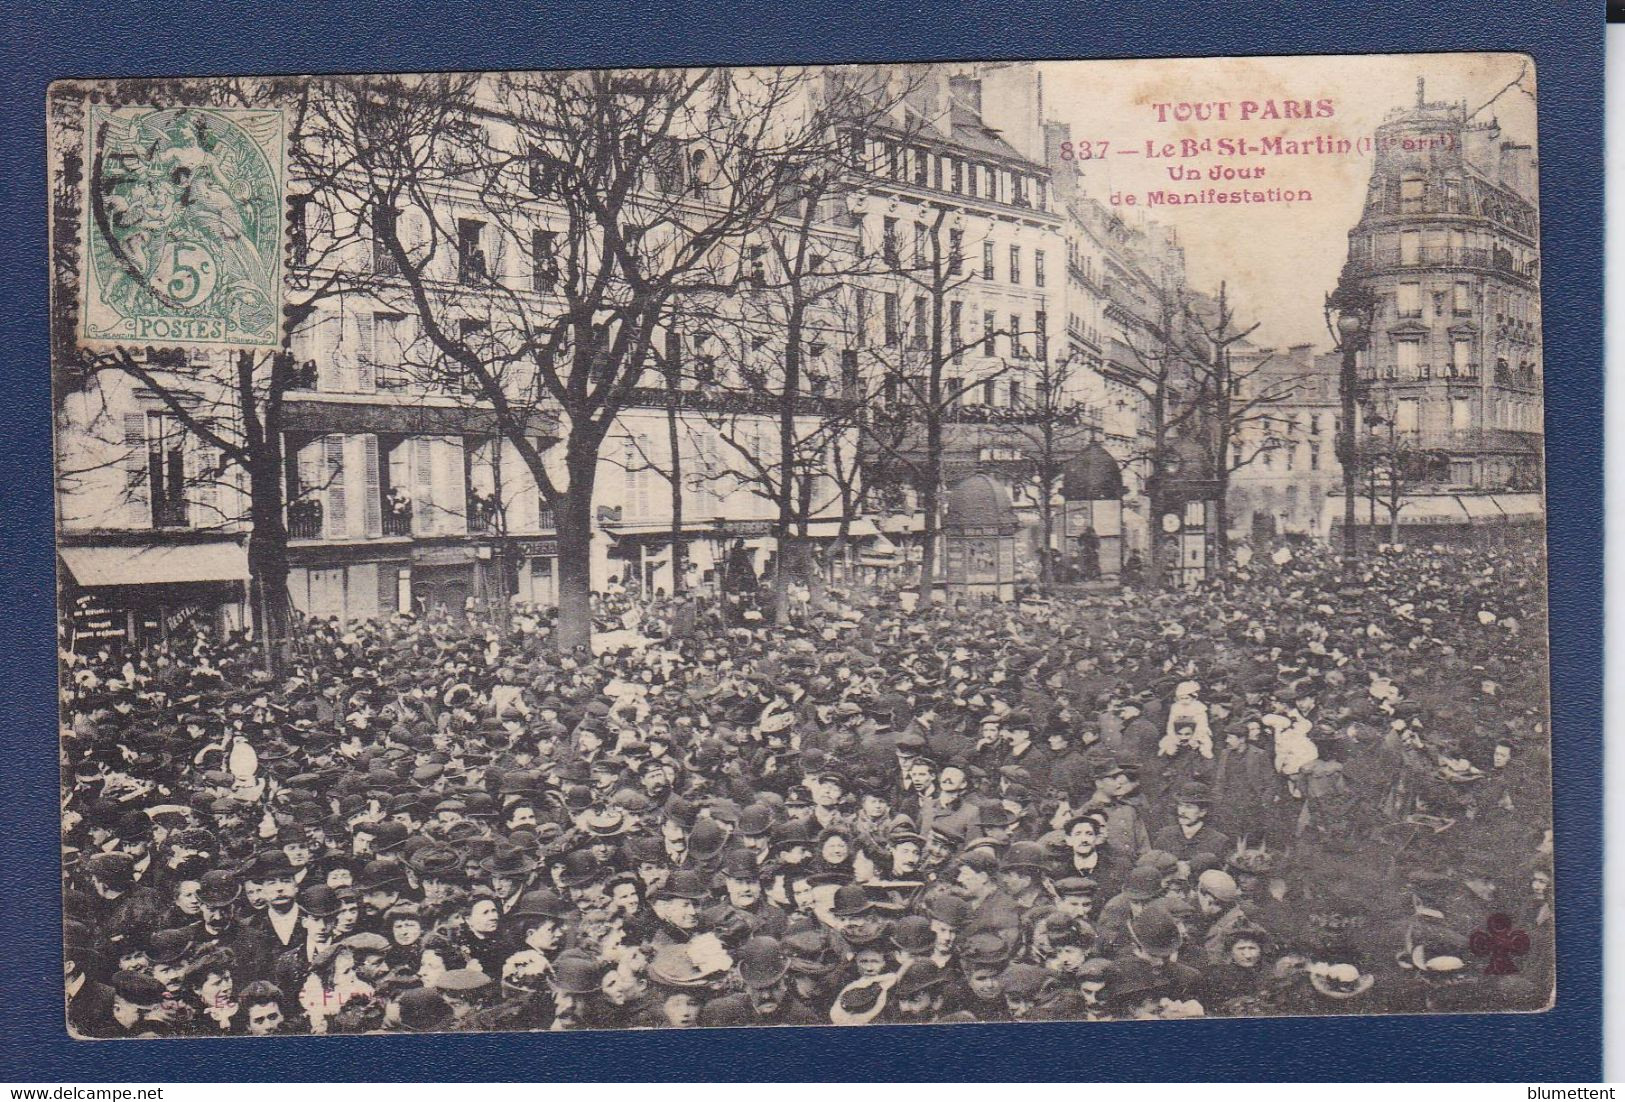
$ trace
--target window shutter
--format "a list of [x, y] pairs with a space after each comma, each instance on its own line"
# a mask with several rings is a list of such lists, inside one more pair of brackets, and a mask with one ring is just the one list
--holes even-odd
[[[527, 531], [540, 528], [541, 491], [527, 464], [520, 457], [517, 467], [518, 480], [515, 484], [523, 488], [519, 494], [520, 508], [519, 525]], [[532, 445], [537, 444], [533, 438]]]
[[344, 477], [344, 459], [343, 455], [345, 438], [342, 434], [329, 434], [323, 438], [325, 461], [323, 476], [326, 487], [325, 535], [331, 538], [346, 535], [346, 501]]
[[363, 437], [365, 456], [365, 498], [364, 509], [365, 535], [372, 537], [382, 535], [382, 513], [379, 442], [378, 437], [369, 433]]
[[125, 462], [127, 479], [125, 496], [131, 523], [138, 526], [149, 526], [152, 520], [151, 511], [150, 475], [145, 412], [123, 414], [124, 445], [128, 449]]
[[363, 392], [372, 392], [376, 386], [376, 362], [375, 318], [371, 313], [360, 312], [356, 318], [358, 337], [355, 355], [357, 389]]
[[195, 450], [196, 459], [193, 492], [193, 525], [197, 527], [221, 524], [224, 519], [219, 505], [218, 482], [223, 476], [220, 470], [221, 452], [212, 446], [199, 445]]
[[463, 477], [462, 450], [458, 443], [443, 437], [437, 437], [432, 440], [433, 456], [433, 486], [434, 506], [437, 516], [436, 524], [442, 532], [456, 532], [465, 530], [466, 494]]
[[640, 516], [638, 509], [638, 478], [636, 467], [638, 460], [636, 448], [628, 438], [624, 451], [623, 494], [623, 507], [628, 520]]
[[322, 442], [319, 437], [299, 450], [297, 462], [298, 466], [299, 488], [302, 496], [308, 496], [320, 489], [323, 480], [321, 470]]
[[335, 392], [343, 389], [342, 371], [330, 354], [320, 354], [316, 357], [317, 365], [317, 389], [324, 392]]
[[492, 228], [493, 242], [488, 263], [488, 273], [493, 282], [502, 283], [507, 273], [508, 235], [500, 225]]
[[433, 506], [432, 465], [432, 439], [427, 437], [412, 437], [411, 444], [415, 459], [415, 494], [414, 514], [416, 530], [421, 534], [433, 533], [435, 526]]

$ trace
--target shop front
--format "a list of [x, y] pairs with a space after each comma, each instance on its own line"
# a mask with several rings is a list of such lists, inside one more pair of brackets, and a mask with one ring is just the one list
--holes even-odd
[[60, 552], [62, 603], [69, 646], [81, 651], [160, 644], [184, 640], [197, 631], [220, 635], [243, 629], [248, 623], [246, 600], [248, 573], [246, 552], [236, 540], [222, 539], [203, 542], [167, 545], [91, 545], [63, 547]]

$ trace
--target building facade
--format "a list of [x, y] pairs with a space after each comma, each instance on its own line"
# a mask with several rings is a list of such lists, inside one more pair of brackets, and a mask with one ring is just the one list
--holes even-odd
[[1342, 470], [1337, 458], [1336, 440], [1340, 425], [1339, 364], [1336, 355], [1316, 355], [1312, 345], [1297, 345], [1283, 350], [1238, 343], [1231, 358], [1237, 381], [1236, 401], [1249, 404], [1233, 442], [1227, 506], [1229, 535], [1264, 546], [1277, 537], [1293, 535], [1325, 539], [1341, 505]]
[[1392, 425], [1401, 447], [1431, 455], [1434, 461], [1415, 478], [1417, 492], [1534, 493], [1541, 489], [1543, 384], [1539, 292], [1539, 226], [1535, 158], [1530, 146], [1503, 137], [1497, 121], [1469, 119], [1465, 104], [1427, 101], [1420, 80], [1415, 104], [1393, 110], [1377, 131], [1374, 164], [1362, 217], [1349, 234], [1349, 265], [1377, 300], [1367, 348], [1359, 358], [1365, 413]]

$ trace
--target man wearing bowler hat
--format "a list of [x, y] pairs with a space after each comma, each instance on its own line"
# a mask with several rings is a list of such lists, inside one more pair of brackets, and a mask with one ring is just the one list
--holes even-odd
[[1221, 860], [1230, 853], [1233, 844], [1228, 836], [1207, 823], [1212, 802], [1210, 786], [1198, 781], [1189, 781], [1175, 790], [1172, 801], [1176, 820], [1159, 830], [1153, 840], [1153, 848], [1169, 852], [1187, 863], [1200, 852]]
[[758, 936], [746, 941], [737, 954], [736, 973], [745, 991], [713, 1000], [702, 1009], [700, 1020], [701, 1026], [800, 1025], [822, 1024], [826, 1019], [813, 1011], [791, 992], [789, 981], [790, 962], [781, 943], [773, 937]]

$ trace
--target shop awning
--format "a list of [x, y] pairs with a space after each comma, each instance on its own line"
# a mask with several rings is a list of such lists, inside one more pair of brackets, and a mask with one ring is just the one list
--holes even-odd
[[[291, 396], [284, 407], [284, 427], [288, 432], [327, 433], [337, 432], [412, 435], [501, 435], [502, 429], [493, 410], [448, 399], [430, 400], [382, 394], [369, 394], [330, 398]], [[560, 430], [559, 416], [548, 409], [525, 412], [527, 434], [557, 440]]]
[[1407, 497], [1399, 513], [1399, 524], [1404, 525], [1465, 525], [1471, 523], [1471, 518], [1460, 498], [1454, 495], [1430, 495], [1424, 496]]
[[[873, 520], [866, 518], [856, 518], [848, 524], [848, 537], [855, 540], [879, 537], [882, 533]], [[841, 522], [837, 519], [816, 519], [809, 522], [808, 529], [809, 536], [813, 538], [838, 538]]]
[[1474, 524], [1498, 524], [1506, 521], [1506, 516], [1491, 495], [1462, 495], [1459, 500]]
[[1544, 518], [1545, 510], [1543, 496], [1537, 493], [1493, 494], [1493, 499], [1508, 520], [1521, 521], [1532, 521]]
[[246, 552], [242, 546], [230, 539], [198, 543], [134, 546], [91, 546], [62, 548], [59, 555], [78, 584], [85, 587], [245, 581], [249, 578]]

